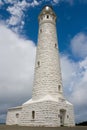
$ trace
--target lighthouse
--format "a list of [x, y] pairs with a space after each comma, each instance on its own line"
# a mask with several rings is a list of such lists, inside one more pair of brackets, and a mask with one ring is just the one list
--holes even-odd
[[42, 10], [40, 14], [38, 20], [39, 18], [39, 25], [38, 40], [38, 44], [36, 57], [35, 74], [34, 85], [33, 89], [33, 93], [32, 98], [35, 100], [42, 98], [47, 95], [51, 96], [53, 99], [58, 100], [58, 98], [63, 98], [62, 83], [61, 74], [60, 65], [58, 47], [56, 28], [56, 16], [54, 12], [51, 7], [47, 6], [45, 6]]
[[45, 6], [40, 13], [38, 18], [39, 24], [38, 37], [38, 41], [36, 54], [35, 71], [34, 76], [34, 80], [32, 92], [32, 99], [31, 99], [24, 103], [20, 106], [13, 108], [9, 109], [8, 111], [6, 123], [8, 125], [12, 125], [17, 124], [23, 126], [43, 126], [48, 127], [67, 126], [73, 126], [75, 125], [74, 118], [74, 114], [73, 105], [65, 99], [64, 95], [63, 94], [63, 87], [62, 82], [61, 71], [59, 55], [58, 42], [56, 28], [56, 21], [57, 17], [55, 13], [52, 8], [53, 7], [47, 6]]

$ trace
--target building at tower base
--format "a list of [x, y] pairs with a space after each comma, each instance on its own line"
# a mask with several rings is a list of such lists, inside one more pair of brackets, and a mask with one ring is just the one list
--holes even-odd
[[75, 125], [74, 118], [74, 114], [73, 105], [66, 100], [63, 95], [62, 84], [61, 72], [60, 65], [59, 57], [57, 40], [56, 29], [56, 16], [52, 8], [48, 6], [45, 6], [39, 16], [39, 29], [38, 44], [36, 58], [35, 70], [34, 83], [32, 94], [32, 99], [31, 99], [20, 106], [18, 107], [12, 108], [8, 110], [6, 124], [9, 125], [31, 126], [42, 126], [49, 127], [68, 126], [73, 126]]
[[51, 127], [68, 126], [73, 126], [75, 125], [74, 118], [73, 108], [72, 104], [71, 104], [67, 101], [64, 99], [60, 99], [59, 101], [55, 101], [53, 98], [48, 95], [42, 99], [37, 101], [33, 101], [32, 99], [25, 103], [20, 107], [16, 107], [16, 108], [9, 109], [7, 117], [7, 121], [6, 124], [8, 125], [12, 125], [29, 126], [40, 126]]

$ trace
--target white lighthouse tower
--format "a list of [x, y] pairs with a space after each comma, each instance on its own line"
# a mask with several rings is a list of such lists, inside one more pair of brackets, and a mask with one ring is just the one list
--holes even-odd
[[35, 71], [34, 80], [34, 84], [32, 94], [32, 99], [31, 99], [23, 104], [22, 106], [10, 109], [9, 109], [7, 117], [7, 122], [5, 122], [9, 125], [18, 124], [18, 125], [35, 126], [48, 126], [52, 127], [63, 126], [75, 126], [74, 117], [73, 105], [67, 101], [66, 100], [63, 95], [63, 92], [62, 87], [63, 89], [62, 82], [61, 73], [59, 56], [58, 43], [56, 29], [56, 16], [53, 10], [50, 6], [45, 6], [42, 10], [39, 16], [39, 26], [38, 39], [38, 43], [36, 57]]
[[61, 72], [60, 67], [60, 63], [59, 59], [57, 38], [56, 29], [56, 16], [54, 12], [51, 7], [47, 6], [45, 6], [41, 12], [39, 16], [39, 26], [38, 43], [36, 59], [35, 74], [34, 84], [33, 91], [32, 99], [33, 98], [35, 100], [40, 99], [48, 95], [53, 98], [53, 99], [58, 101], [59, 98], [63, 98], [62, 85]]

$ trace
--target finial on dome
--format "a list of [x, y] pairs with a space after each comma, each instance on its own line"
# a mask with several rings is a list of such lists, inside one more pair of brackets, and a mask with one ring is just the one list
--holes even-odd
[[51, 7], [47, 6], [45, 7], [46, 11], [49, 11], [51, 9], [49, 8]]

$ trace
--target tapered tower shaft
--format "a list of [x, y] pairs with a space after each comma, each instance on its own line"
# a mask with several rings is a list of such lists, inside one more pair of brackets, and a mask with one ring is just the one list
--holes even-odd
[[49, 95], [56, 99], [58, 99], [58, 97], [62, 97], [62, 81], [61, 77], [60, 62], [59, 58], [58, 45], [56, 29], [56, 16], [54, 12], [51, 7], [47, 6], [42, 10], [42, 11], [39, 16], [39, 26], [38, 39], [38, 43], [36, 55], [35, 73], [34, 83], [33, 90], [33, 94], [32, 96], [33, 100], [41, 99], [42, 98], [47, 95]]

